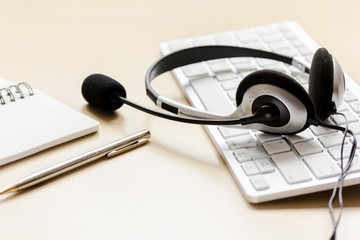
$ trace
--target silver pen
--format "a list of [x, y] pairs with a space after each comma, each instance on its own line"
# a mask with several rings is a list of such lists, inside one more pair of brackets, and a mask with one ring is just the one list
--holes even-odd
[[148, 142], [151, 134], [148, 130], [144, 130], [120, 139], [110, 143], [87, 152], [78, 156], [74, 157], [38, 172], [23, 178], [8, 186], [1, 191], [0, 194], [4, 194], [21, 190], [32, 186], [62, 174], [103, 157], [109, 158], [124, 152], [142, 145]]

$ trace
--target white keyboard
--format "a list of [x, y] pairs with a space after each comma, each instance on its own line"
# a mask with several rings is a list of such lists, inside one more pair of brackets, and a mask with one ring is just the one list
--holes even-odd
[[[343, 134], [334, 130], [313, 126], [298, 134], [289, 136], [272, 135], [257, 131], [213, 126], [205, 126], [209, 134], [248, 201], [256, 203], [330, 189], [334, 187], [340, 173], [340, 151]], [[197, 63], [173, 70], [178, 83], [193, 106], [214, 112], [225, 113], [232, 113], [235, 108], [234, 98], [237, 87], [242, 79], [250, 72], [261, 69], [271, 69], [283, 72], [294, 77], [308, 90], [308, 75], [288, 65], [271, 60], [250, 58], [229, 58]], [[159, 45], [163, 55], [185, 48], [204, 45], [228, 45], [255, 48], [291, 56], [301, 55], [310, 62], [314, 52], [320, 47], [299, 24], [291, 21], [195, 37], [164, 42]], [[350, 123], [349, 127], [359, 138], [360, 134], [360, 102], [355, 93], [360, 93], [360, 87], [345, 73], [347, 89], [340, 111], [346, 115]], [[357, 153], [344, 185], [351, 185], [360, 183], [360, 160]], [[339, 125], [345, 124], [342, 117], [333, 116], [327, 121]], [[351, 146], [350, 138], [345, 146], [345, 155], [349, 154]]]

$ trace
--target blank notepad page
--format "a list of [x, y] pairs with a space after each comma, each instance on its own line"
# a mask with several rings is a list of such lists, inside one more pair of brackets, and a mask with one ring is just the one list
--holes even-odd
[[4, 79], [0, 79], [0, 117], [0, 165], [2, 165], [27, 156], [58, 144], [80, 137], [98, 130], [100, 124], [91, 118], [61, 103], [37, 89], [33, 90], [27, 86], [21, 84], [17, 85]]

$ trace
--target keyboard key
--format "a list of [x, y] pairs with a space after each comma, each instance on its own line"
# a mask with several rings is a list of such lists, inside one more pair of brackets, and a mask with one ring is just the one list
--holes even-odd
[[322, 152], [322, 149], [319, 143], [313, 140], [308, 141], [302, 142], [293, 145], [296, 151], [297, 151], [300, 156], [303, 156], [316, 153]]
[[[269, 33], [271, 34], [262, 35], [262, 39], [270, 45], [272, 42], [276, 42], [281, 41], [281, 40], [280, 36], [275, 33]], [[285, 42], [284, 44], [286, 44]]]
[[291, 31], [287, 25], [280, 24], [276, 26], [276, 30], [277, 29], [283, 33], [284, 34], [288, 33], [286, 32], [291, 32]]
[[190, 42], [183, 40], [177, 40], [179, 41], [175, 41], [169, 44], [169, 49], [173, 52], [188, 48], [192, 47], [192, 44], [191, 46]]
[[252, 160], [252, 158], [246, 148], [240, 148], [242, 149], [238, 149], [233, 152], [234, 155], [238, 162], [241, 163]]
[[325, 135], [318, 138], [321, 143], [324, 147], [328, 148], [341, 145], [342, 144], [343, 136], [344, 136], [343, 133], [339, 132], [337, 132], [337, 133]]
[[234, 63], [235, 65], [236, 70], [239, 72], [249, 71], [253, 71], [257, 70], [257, 68], [254, 62], [250, 61], [248, 61], [244, 62]]
[[342, 111], [343, 115], [344, 113], [347, 119], [348, 123], [355, 122], [359, 121], [358, 120], [358, 117], [350, 111]]
[[358, 100], [357, 98], [351, 91], [347, 90], [346, 90], [344, 95], [343, 98], [345, 102], [350, 102]]
[[[353, 161], [349, 170], [348, 173], [351, 173], [360, 172], [360, 159], [359, 157], [355, 157], [353, 160]], [[346, 164], [347, 166], [348, 159], [344, 159], [343, 166], [345, 170], [345, 168]], [[338, 162], [339, 167], [341, 168], [341, 162]]]
[[261, 58], [256, 58], [256, 61], [260, 66], [265, 67], [278, 64], [278, 62], [274, 60]]
[[237, 79], [233, 79], [224, 81], [221, 82], [221, 86], [223, 87], [225, 91], [233, 89], [237, 89], [239, 85], [240, 81], [240, 79], [239, 78], [235, 78]]
[[218, 127], [218, 129], [220, 132], [223, 138], [227, 138], [236, 136], [248, 134], [250, 130], [237, 128], [223, 127]]
[[238, 42], [237, 41], [232, 35], [228, 34], [223, 34], [215, 36], [215, 40], [218, 45], [223, 45], [234, 46], [238, 46]]
[[254, 40], [254, 41], [242, 43], [241, 45], [244, 47], [248, 48], [252, 48], [256, 49], [265, 50], [266, 48], [264, 44], [258, 40]]
[[356, 102], [351, 102], [349, 105], [350, 107], [355, 113], [360, 114], [360, 101], [354, 101]]
[[311, 50], [305, 46], [300, 46], [298, 47], [297, 48], [297, 49], [301, 55], [305, 56], [311, 54], [312, 54]]
[[248, 152], [252, 158], [252, 159], [257, 160], [255, 159], [260, 159], [267, 158], [268, 156], [268, 155], [265, 151], [261, 145], [258, 146], [249, 148], [247, 148], [247, 150]]
[[222, 62], [224, 63], [209, 64], [210, 70], [215, 73], [220, 72], [230, 72], [231, 70], [231, 66], [226, 62]]
[[227, 59], [223, 58], [219, 59], [215, 59], [206, 61], [205, 62], [210, 65], [215, 64], [220, 64], [227, 63]]
[[293, 49], [289, 48], [283, 48], [281, 49], [275, 50], [276, 53], [290, 57], [298, 56], [297, 51], [296, 53]]
[[304, 74], [304, 72], [297, 68], [293, 66], [289, 66], [288, 70], [290, 71], [291, 75], [295, 77], [295, 76], [300, 74]]
[[295, 78], [299, 83], [304, 84], [308, 84], [309, 80], [309, 75], [305, 73], [301, 74], [297, 74], [295, 77]]
[[274, 64], [276, 65], [271, 65], [265, 68], [268, 70], [272, 70], [277, 72], [281, 72], [286, 74], [287, 72], [286, 68], [281, 64]]
[[[356, 135], [357, 147], [357, 149], [360, 149], [360, 135]], [[352, 137], [350, 138], [349, 139], [350, 143], [353, 144], [353, 137]]]
[[294, 47], [300, 47], [304, 45], [302, 41], [301, 43], [301, 40], [294, 35], [286, 37], [288, 38], [288, 39]]
[[193, 41], [194, 45], [197, 46], [213, 45], [215, 45], [215, 43], [211, 38], [207, 37], [196, 37], [198, 38], [194, 38]]
[[270, 134], [262, 132], [258, 132], [255, 134], [259, 141], [262, 143], [275, 140], [279, 140], [282, 139], [281, 135]]
[[261, 173], [270, 173], [275, 171], [275, 169], [273, 165], [270, 160], [265, 158], [266, 159], [259, 159], [254, 161]]
[[341, 112], [348, 111], [349, 110], [345, 104], [341, 104], [337, 110], [337, 112]]
[[233, 101], [234, 105], [234, 107], [236, 106], [235, 102], [235, 98], [237, 89], [230, 89], [232, 90], [228, 90], [226, 93], [227, 97], [232, 101]]
[[290, 149], [290, 147], [285, 140], [281, 139], [282, 140], [277, 140], [264, 143], [263, 146], [267, 153], [270, 155], [282, 152], [289, 151]]
[[217, 80], [222, 81], [233, 79], [235, 79], [239, 77], [238, 74], [234, 73], [236, 72], [232, 72], [228, 71], [230, 72], [225, 72], [217, 73], [215, 77], [216, 77]]
[[184, 73], [187, 77], [192, 78], [197, 77], [201, 77], [208, 76], [209, 74], [204, 64], [200, 63], [195, 63], [197, 64], [192, 64], [184, 67], [183, 70]]
[[242, 79], [244, 78], [253, 72], [254, 71], [243, 71], [245, 72], [241, 72], [239, 73]]
[[284, 40], [277, 38], [279, 39], [274, 40], [276, 41], [270, 42], [268, 43], [269, 47], [274, 51], [281, 49], [288, 48], [288, 46]]
[[338, 131], [336, 130], [320, 126], [310, 126], [311, 131], [315, 134], [313, 135], [319, 136], [327, 134], [335, 133]]
[[242, 43], [257, 41], [257, 37], [253, 32], [244, 30], [245, 31], [239, 31], [236, 35], [237, 39]]
[[313, 139], [313, 137], [309, 130], [304, 130], [306, 131], [303, 131], [299, 133], [292, 135], [288, 135], [287, 138], [291, 144], [294, 144], [299, 142], [308, 141]]
[[339, 169], [329, 155], [323, 152], [317, 154], [306, 156], [304, 158], [305, 163], [306, 163], [316, 177], [316, 178], [321, 179], [336, 176], [340, 173]]
[[[343, 111], [345, 112], [341, 112], [346, 116], [348, 123], [357, 121], [357, 116], [351, 112], [349, 111]], [[332, 117], [331, 117], [335, 123], [335, 124], [340, 125], [345, 124], [345, 118], [341, 115], [332, 115]]]
[[349, 128], [353, 133], [357, 135], [360, 134], [360, 122], [352, 122], [354, 123], [350, 123], [348, 127], [349, 127]]
[[[338, 147], [333, 147], [328, 149], [329, 154], [331, 155], [334, 160], [340, 160], [341, 158], [341, 146], [336, 146]], [[350, 155], [351, 150], [352, 146], [352, 144], [346, 144], [344, 147], [343, 154], [343, 158], [348, 158]]]
[[192, 86], [198, 95], [207, 110], [213, 112], [223, 114], [229, 114], [234, 111], [234, 107], [228, 99], [224, 93], [219, 83], [215, 79], [211, 77], [206, 77], [208, 78], [195, 79], [190, 82]]
[[270, 27], [258, 27], [256, 30], [257, 33], [262, 36], [271, 35], [276, 34], [276, 30], [274, 28]]
[[289, 184], [301, 183], [302, 182], [309, 181], [312, 179], [309, 173], [308, 173], [304, 163], [292, 152], [286, 152], [284, 153], [276, 154], [271, 156], [272, 159], [279, 170], [283, 176]]
[[243, 148], [255, 147], [257, 144], [254, 138], [249, 134], [247, 135], [246, 135], [230, 138], [226, 140], [226, 142], [230, 149], [233, 150]]
[[285, 31], [287, 32], [283, 32], [284, 36], [288, 39], [292, 40], [293, 41], [297, 40], [301, 42], [301, 44], [298, 44], [302, 46], [304, 45], [292, 31]]
[[233, 64], [240, 64], [238, 63], [247, 64], [252, 64], [255, 68], [256, 70], [256, 65], [254, 65], [253, 60], [253, 58], [249, 57], [233, 57], [235, 58], [230, 58], [230, 62]]
[[253, 175], [258, 174], [260, 173], [259, 169], [258, 169], [253, 161], [247, 161], [249, 162], [245, 162], [241, 164], [242, 169], [244, 170], [245, 174], [249, 176]]
[[259, 191], [268, 189], [269, 187], [268, 183], [267, 182], [263, 176], [261, 175], [255, 175], [250, 177], [250, 181], [254, 188]]

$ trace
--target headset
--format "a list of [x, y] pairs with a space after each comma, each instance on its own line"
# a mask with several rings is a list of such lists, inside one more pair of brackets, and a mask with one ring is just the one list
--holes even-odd
[[[354, 157], [357, 143], [352, 131], [348, 129], [347, 124], [345, 128], [324, 122], [331, 114], [342, 114], [337, 112], [341, 104], [345, 90], [345, 79], [344, 74], [338, 62], [325, 48], [320, 48], [316, 51], [310, 64], [300, 57], [289, 57], [261, 50], [231, 46], [202, 46], [185, 49], [165, 55], [152, 64], [145, 75], [145, 82], [146, 92], [150, 99], [159, 107], [171, 113], [167, 114], [144, 107], [126, 98], [126, 90], [120, 83], [109, 77], [101, 74], [92, 74], [85, 79], [82, 85], [82, 95], [89, 104], [107, 110], [113, 111], [125, 104], [152, 115], [175, 121], [194, 124], [213, 125], [231, 125], [236, 127], [253, 129], [275, 134], [294, 134], [302, 131], [311, 125], [320, 126], [331, 128], [344, 132], [344, 140], [347, 134], [353, 135], [353, 144], [347, 165], [343, 167], [343, 157], [341, 153], [341, 173], [335, 186], [329, 202], [329, 208], [333, 223], [333, 234], [331, 238], [335, 238], [336, 229], [340, 220], [343, 207], [342, 200], [342, 189], [343, 183]], [[270, 70], [261, 70], [255, 71], [245, 77], [238, 86], [235, 97], [237, 107], [233, 113], [227, 115], [211, 112], [186, 105], [160, 95], [154, 89], [151, 84], [154, 79], [164, 73], [183, 66], [199, 62], [223, 58], [231, 58], [233, 57], [250, 57], [270, 59], [294, 66], [301, 71], [309, 74], [309, 84], [308, 91], [293, 78], [283, 73]], [[336, 220], [332, 206], [338, 188], [339, 190], [340, 213]]]
[[[210, 125], [236, 125], [241, 128], [257, 129], [266, 132], [278, 134], [292, 134], [302, 131], [312, 124], [316, 125], [321, 124], [319, 120], [325, 120], [338, 109], [341, 104], [345, 89], [345, 77], [339, 64], [325, 48], [318, 49], [315, 53], [311, 65], [304, 60], [298, 57], [293, 58], [261, 50], [229, 46], [204, 46], [185, 49], [169, 54], [159, 59], [148, 69], [145, 78], [146, 93], [157, 106], [172, 113], [171, 115], [152, 110], [139, 105], [127, 99], [125, 88], [119, 83], [109, 77], [99, 74], [94, 74], [87, 77], [82, 86], [82, 93], [85, 99], [92, 105], [109, 110], [114, 110], [121, 107], [124, 103], [150, 114], [176, 121], [188, 123]], [[293, 66], [304, 72], [309, 73], [309, 87], [308, 92], [293, 78], [285, 74], [270, 70], [261, 70], [253, 72], [243, 79], [237, 88], [235, 100], [238, 107], [234, 112], [228, 115], [224, 115], [203, 110], [179, 103], [158, 94], [150, 84], [159, 75], [179, 67], [198, 62], [222, 58], [230, 58], [232, 57], [251, 57], [264, 58], [279, 61]]]

